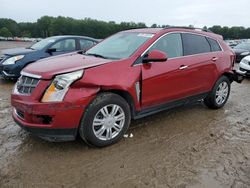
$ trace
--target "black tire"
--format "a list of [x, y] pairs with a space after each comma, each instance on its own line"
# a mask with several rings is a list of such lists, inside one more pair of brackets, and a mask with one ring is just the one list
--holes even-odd
[[[226, 103], [229, 97], [231, 88], [231, 83], [229, 79], [225, 76], [223, 76], [219, 78], [215, 84], [212, 90], [209, 94], [204, 100], [204, 104], [209, 108], [214, 109], [218, 109], [223, 107]], [[228, 93], [227, 95], [222, 102], [223, 103], [218, 103], [216, 100], [216, 92], [219, 88], [219, 87], [222, 83], [226, 83], [228, 87]]]
[[[131, 118], [130, 108], [128, 104], [125, 99], [118, 95], [117, 94], [105, 92], [100, 94], [90, 103], [86, 109], [83, 117], [80, 124], [79, 131], [80, 136], [88, 145], [98, 147], [103, 147], [111, 145], [119, 141], [123, 136], [126, 132], [130, 124]], [[108, 105], [118, 105], [123, 111], [125, 115], [125, 119], [123, 122], [123, 126], [120, 131], [115, 137], [109, 140], [102, 140], [98, 138], [95, 134], [93, 126], [94, 120], [94, 119], [99, 112], [100, 114], [100, 110], [106, 106]], [[114, 131], [113, 127], [112, 130]], [[107, 107], [110, 108], [112, 107]]]

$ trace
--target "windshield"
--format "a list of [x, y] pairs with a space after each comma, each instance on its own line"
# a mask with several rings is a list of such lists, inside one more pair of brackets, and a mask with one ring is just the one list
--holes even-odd
[[40, 50], [47, 46], [48, 45], [54, 42], [55, 42], [55, 38], [54, 37], [51, 37], [44, 39], [36, 43], [29, 48], [36, 50]]
[[142, 33], [122, 32], [124, 33], [119, 33], [114, 35], [100, 43], [95, 46], [86, 52], [87, 55], [93, 55], [97, 57], [99, 57], [111, 59], [121, 59], [130, 57], [141, 45], [154, 36], [153, 34]]
[[239, 49], [248, 50], [250, 51], [250, 43], [242, 43], [238, 44], [236, 47], [235, 45], [235, 49]]

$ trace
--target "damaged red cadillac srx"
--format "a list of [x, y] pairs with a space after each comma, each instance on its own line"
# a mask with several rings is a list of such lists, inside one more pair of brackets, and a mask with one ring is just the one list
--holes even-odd
[[168, 28], [146, 29], [139, 29], [120, 32], [106, 39], [86, 52], [77, 52], [41, 60], [35, 64], [31, 64], [24, 69], [13, 90], [11, 100], [13, 108], [13, 118], [22, 128], [40, 137], [52, 141], [61, 141], [74, 140], [78, 134], [87, 143], [93, 146], [102, 147], [112, 144], [120, 140], [129, 127], [131, 119], [136, 119], [178, 106], [202, 100], [208, 108], [217, 109], [223, 107], [227, 101], [230, 93], [230, 85], [234, 80], [238, 82], [242, 81], [242, 76], [233, 71], [235, 55], [232, 51], [224, 42], [222, 37], [206, 30], [199, 30], [191, 28], [169, 27]]

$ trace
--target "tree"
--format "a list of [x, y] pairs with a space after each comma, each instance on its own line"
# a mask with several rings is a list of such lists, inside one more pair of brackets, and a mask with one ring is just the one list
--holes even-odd
[[[146, 24], [141, 22], [137, 23], [133, 22], [125, 22], [117, 23], [113, 21], [107, 22], [93, 19], [89, 18], [79, 19], [75, 19], [68, 17], [59, 16], [57, 17], [43, 16], [33, 23], [29, 22], [24, 22], [18, 23], [11, 19], [0, 18], [0, 28], [6, 28], [1, 32], [5, 34], [3, 35], [22, 37], [42, 37], [44, 38], [55, 35], [70, 35], [68, 34], [77, 35], [84, 35], [96, 38], [102, 39], [120, 31], [131, 29], [142, 28], [147, 28]], [[224, 39], [235, 39], [250, 38], [250, 28], [238, 27], [223, 27], [219, 25], [216, 25], [209, 28], [208, 29], [224, 37]], [[169, 26], [168, 24], [160, 25], [153, 23], [150, 27], [154, 28], [163, 27], [163, 28]], [[190, 27], [194, 27], [193, 25], [189, 25]], [[208, 28], [205, 25], [204, 29]]]
[[53, 17], [48, 16], [45, 16], [41, 17], [41, 18], [37, 20], [37, 27], [39, 28], [40, 32], [40, 36], [44, 37], [45, 38], [49, 36], [50, 36], [50, 28], [54, 19]]
[[7, 29], [9, 28], [3, 27], [0, 29], [0, 36], [5, 37], [12, 37], [12, 33]]

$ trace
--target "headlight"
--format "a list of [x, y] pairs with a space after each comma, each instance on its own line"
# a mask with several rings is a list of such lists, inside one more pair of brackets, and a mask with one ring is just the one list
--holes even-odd
[[241, 63], [249, 65], [249, 61], [245, 59], [243, 59], [242, 58]]
[[250, 52], [244, 52], [239, 55], [245, 56], [250, 54]]
[[16, 63], [16, 61], [20, 60], [25, 56], [23, 55], [19, 55], [17, 56], [16, 56], [9, 58], [2, 63], [2, 65], [11, 65]]
[[82, 77], [83, 73], [83, 70], [78, 70], [80, 71], [70, 72], [72, 73], [63, 74], [56, 76], [49, 87], [46, 91], [42, 99], [42, 102], [55, 102], [62, 101], [69, 88], [70, 85], [75, 81]]

